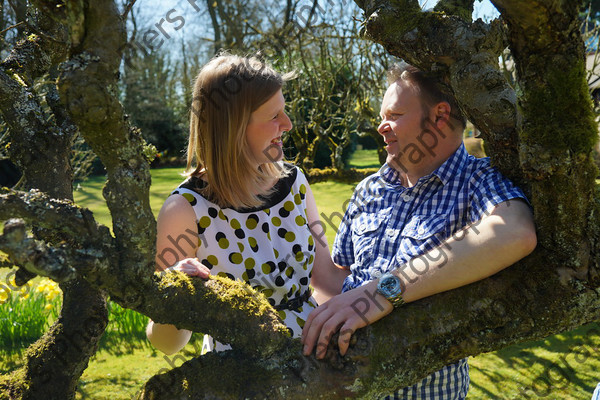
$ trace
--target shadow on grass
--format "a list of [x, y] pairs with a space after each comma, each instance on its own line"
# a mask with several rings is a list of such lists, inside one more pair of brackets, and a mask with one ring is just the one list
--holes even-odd
[[[575, 330], [543, 339], [511, 346], [485, 356], [490, 356], [484, 364], [474, 369], [487, 380], [483, 379], [479, 382], [471, 380], [472, 394], [468, 399], [513, 399], [534, 398], [563, 399], [590, 399], [600, 376], [597, 372], [600, 357], [600, 337], [596, 334], [600, 329], [599, 323], [591, 323]], [[490, 357], [494, 357], [498, 360], [494, 363]]]

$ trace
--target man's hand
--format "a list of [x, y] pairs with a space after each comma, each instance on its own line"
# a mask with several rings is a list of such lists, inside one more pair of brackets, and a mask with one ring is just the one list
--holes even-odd
[[302, 332], [303, 355], [310, 355], [316, 346], [316, 357], [320, 359], [324, 358], [330, 340], [336, 331], [340, 331], [338, 343], [341, 356], [345, 355], [349, 345], [351, 336], [356, 330], [374, 322], [388, 314], [393, 310], [392, 304], [384, 297], [376, 291], [378, 281], [372, 281], [367, 284], [336, 296], [312, 311], [309, 315]]

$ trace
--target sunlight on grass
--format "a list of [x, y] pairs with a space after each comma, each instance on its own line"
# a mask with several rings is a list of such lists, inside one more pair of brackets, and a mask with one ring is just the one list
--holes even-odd
[[352, 154], [348, 160], [348, 168], [377, 168], [381, 166], [381, 164], [379, 161], [377, 151], [376, 149], [364, 149], [362, 150], [357, 150]]

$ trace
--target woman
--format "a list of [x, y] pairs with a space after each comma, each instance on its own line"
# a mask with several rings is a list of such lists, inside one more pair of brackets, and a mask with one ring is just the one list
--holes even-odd
[[[322, 301], [340, 292], [342, 283], [348, 272], [334, 266], [326, 242], [314, 239], [310, 227], [319, 221], [315, 202], [305, 177], [298, 168], [282, 163], [282, 134], [293, 126], [286, 113], [282, 87], [286, 79], [258, 59], [222, 54], [214, 58], [202, 68], [195, 82], [187, 160], [189, 176], [165, 202], [157, 219], [157, 269], [169, 269], [204, 278], [214, 274], [242, 280], [265, 295], [295, 337], [299, 337], [306, 317], [318, 304], [311, 295], [309, 281], [318, 292], [318, 298]], [[147, 328], [147, 336], [154, 346], [165, 353], [172, 354], [180, 350], [189, 340], [191, 332], [151, 321]], [[213, 349], [214, 343], [206, 336], [203, 348]], [[216, 350], [227, 348], [217, 343]]]

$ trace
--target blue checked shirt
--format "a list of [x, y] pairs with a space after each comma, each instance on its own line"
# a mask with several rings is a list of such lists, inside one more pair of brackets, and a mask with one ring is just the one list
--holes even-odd
[[[344, 282], [343, 292], [358, 287], [438, 246], [458, 231], [490, 214], [497, 204], [513, 199], [525, 197], [521, 190], [490, 166], [489, 159], [477, 159], [466, 152], [462, 144], [454, 154], [432, 173], [420, 178], [414, 186], [409, 188], [402, 186], [398, 172], [386, 164], [376, 173], [362, 181], [356, 188], [336, 236], [333, 248], [333, 258], [336, 263], [350, 268], [351, 273]], [[385, 399], [465, 399], [468, 390], [469, 380], [467, 359], [463, 359], [432, 374], [413, 386], [399, 390]]]

